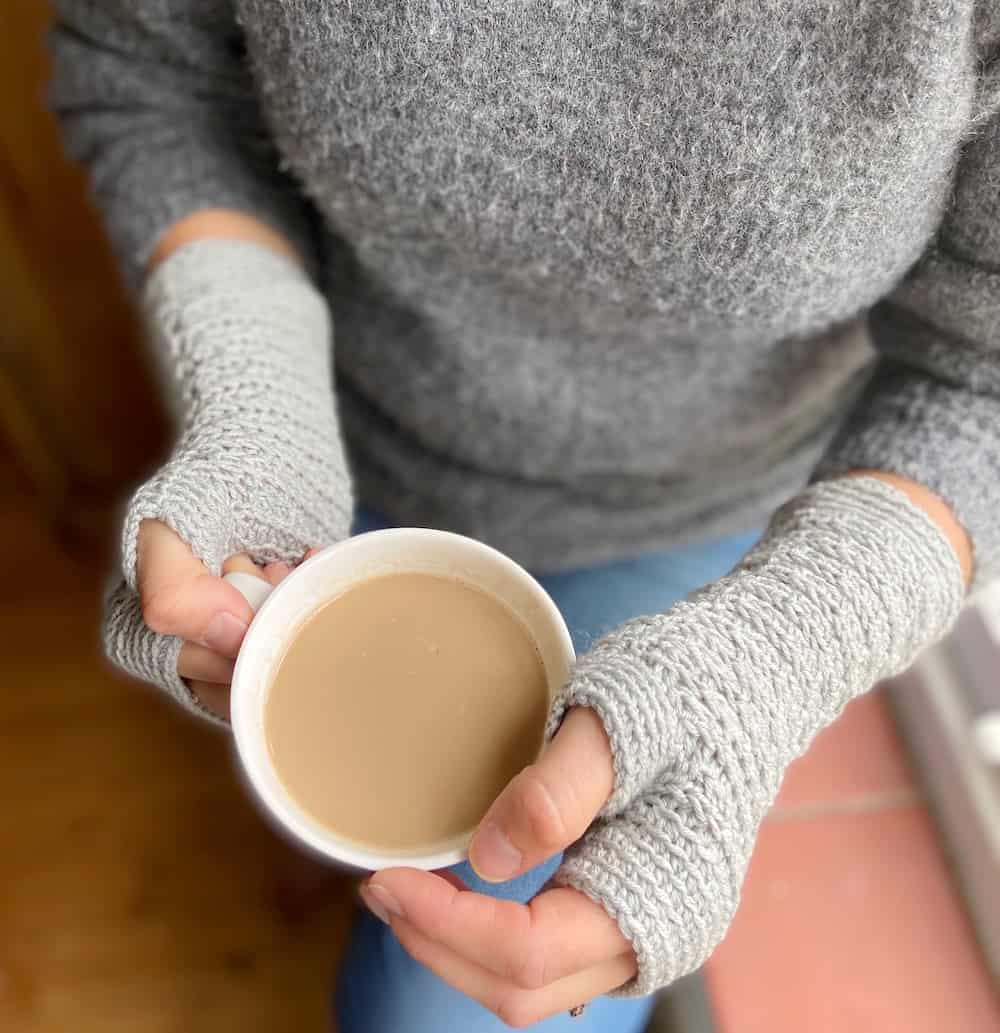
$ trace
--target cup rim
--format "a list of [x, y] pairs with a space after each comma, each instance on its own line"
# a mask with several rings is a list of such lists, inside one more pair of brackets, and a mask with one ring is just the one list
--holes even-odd
[[[390, 545], [393, 539], [451, 541], [462, 548], [476, 552], [501, 567], [527, 589], [551, 626], [568, 671], [577, 657], [566, 622], [553, 600], [534, 576], [507, 555], [478, 540], [452, 532], [429, 528], [396, 527], [373, 530], [351, 537], [321, 549], [289, 574], [266, 598], [250, 626], [234, 668], [231, 695], [231, 729], [241, 772], [268, 816], [300, 842], [328, 859], [359, 869], [373, 870], [401, 866], [430, 870], [451, 866], [467, 859], [468, 844], [412, 854], [386, 853], [339, 835], [319, 823], [296, 804], [290, 793], [276, 789], [283, 784], [266, 751], [255, 749], [260, 740], [254, 699], [250, 699], [248, 665], [255, 650], [246, 647], [268, 631], [267, 616], [295, 592], [305, 570], [315, 571], [317, 565], [332, 562], [353, 549], [369, 547], [374, 536]], [[269, 768], [267, 778], [261, 768]]]

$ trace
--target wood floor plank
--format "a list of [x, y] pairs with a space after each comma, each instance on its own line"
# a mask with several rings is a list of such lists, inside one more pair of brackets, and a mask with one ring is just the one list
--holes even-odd
[[111, 673], [97, 654], [100, 576], [61, 558], [25, 506], [0, 505], [0, 535], [14, 546], [5, 564], [10, 582], [24, 589], [0, 602], [4, 662], [0, 699], [0, 1029], [8, 1033], [94, 1033], [327, 1033], [329, 980], [352, 907], [349, 883], [337, 882], [327, 903], [305, 921], [289, 923], [275, 903], [277, 885], [295, 863], [292, 850], [272, 833], [245, 796], [224, 737], [188, 720], [158, 698]]

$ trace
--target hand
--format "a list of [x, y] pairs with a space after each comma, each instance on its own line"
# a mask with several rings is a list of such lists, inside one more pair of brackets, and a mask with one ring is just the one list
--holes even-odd
[[[253, 611], [242, 594], [220, 577], [213, 576], [176, 534], [161, 521], [145, 520], [140, 526], [137, 551], [137, 581], [142, 617], [151, 631], [185, 640], [177, 659], [177, 673], [188, 681], [191, 691], [204, 708], [226, 720], [229, 715], [229, 690], [236, 656], [253, 615]], [[261, 568], [245, 555], [234, 555], [223, 563], [222, 574], [243, 570], [277, 585], [290, 571], [290, 565], [278, 561]]]
[[[154, 349], [162, 356], [179, 432], [170, 459], [136, 490], [127, 509], [122, 534], [122, 581], [108, 596], [104, 632], [106, 652], [113, 662], [141, 679], [164, 688], [180, 704], [204, 714], [177, 670], [183, 641], [192, 641], [218, 656], [186, 648], [182, 667], [200, 683], [220, 685], [229, 673], [219, 659], [231, 660], [249, 617], [248, 607], [218, 579], [228, 558], [244, 553], [261, 565], [298, 562], [311, 545], [338, 541], [349, 535], [353, 506], [347, 464], [335, 411], [331, 372], [332, 326], [327, 303], [296, 263], [260, 244], [244, 239], [199, 239], [182, 246], [157, 266], [143, 287], [142, 302]], [[185, 547], [153, 530], [152, 548], [145, 544], [145, 583], [140, 601], [139, 567], [140, 531], [150, 521], [171, 527]], [[224, 709], [224, 691], [201, 689], [215, 709]]]
[[[731, 573], [658, 616], [634, 619], [607, 635], [580, 659], [552, 711], [552, 720], [568, 715], [549, 753], [508, 788], [475, 837], [472, 862], [486, 875], [504, 879], [572, 841], [552, 882], [564, 889], [547, 891], [525, 909], [488, 901], [417, 872], [382, 872], [366, 889], [369, 905], [401, 913], [390, 920], [405, 946], [442, 976], [517, 1023], [536, 1018], [606, 990], [635, 974], [621, 992], [644, 995], [703, 965], [728, 929], [761, 822], [777, 793], [785, 769], [853, 697], [909, 666], [918, 651], [945, 632], [961, 608], [966, 577], [950, 540], [908, 496], [877, 478], [858, 477], [812, 485], [776, 513], [764, 538]], [[564, 892], [577, 891], [612, 915], [624, 938], [612, 933], [596, 907]]]
[[[378, 916], [388, 921], [407, 952], [453, 986], [481, 1003], [510, 1026], [526, 1026], [586, 1002], [629, 981], [637, 972], [634, 950], [604, 909], [577, 890], [563, 887], [545, 890], [527, 905], [498, 900], [458, 887], [446, 876], [401, 867], [376, 873], [362, 889], [362, 898]], [[578, 708], [570, 711], [542, 758], [515, 777], [484, 818], [470, 848], [470, 861], [481, 878], [507, 880], [532, 868], [581, 837], [612, 792], [614, 775], [610, 746], [602, 725], [593, 710]]]

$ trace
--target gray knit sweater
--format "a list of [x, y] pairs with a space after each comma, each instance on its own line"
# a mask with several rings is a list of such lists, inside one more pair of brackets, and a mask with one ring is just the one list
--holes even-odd
[[[288, 260], [248, 242], [202, 241], [177, 250], [143, 286], [143, 303], [182, 426], [171, 460], [134, 495], [124, 533], [125, 581], [110, 600], [105, 641], [116, 662], [195, 705], [176, 669], [179, 642], [144, 625], [134, 582], [136, 528], [145, 517], [164, 518], [214, 571], [230, 551], [290, 559], [347, 533], [351, 499], [345, 443], [360, 496], [400, 522], [441, 524], [490, 540], [536, 568], [581, 563], [760, 521], [810, 476], [866, 467], [895, 471], [928, 485], [950, 503], [973, 537], [980, 578], [1000, 560], [1000, 291], [998, 17], [961, 2], [692, 3], [639, 0], [412, 0], [61, 0], [56, 97], [72, 146], [86, 160], [126, 263], [136, 280], [156, 238], [170, 223], [204, 206], [241, 208], [266, 219], [299, 246], [325, 296]], [[822, 476], [776, 512], [763, 539], [730, 574], [669, 610], [616, 628], [581, 659], [553, 709], [551, 733], [567, 706], [593, 707], [609, 735], [616, 773], [613, 795], [554, 876], [601, 904], [633, 945], [639, 972], [619, 993], [648, 993], [700, 965], [726, 932], [759, 826], [790, 762], [850, 699], [904, 667], [953, 622], [966, 590], [954, 549], [924, 512], [879, 478]], [[881, 362], [874, 372], [863, 318], [869, 307]], [[530, 988], [512, 987], [507, 1005], [522, 1015]]]
[[[333, 307], [339, 414], [360, 496], [397, 521], [445, 526], [486, 539], [537, 568], [558, 567], [753, 525], [815, 470], [878, 467], [921, 480], [950, 503], [973, 537], [979, 574], [996, 569], [1000, 552], [1000, 121], [1000, 14], [970, 0], [833, 0], [820, 4], [582, 0], [411, 0], [61, 0], [54, 95], [72, 150], [86, 162], [124, 262], [136, 276], [161, 230], [196, 208], [219, 205], [254, 212], [291, 238], [308, 257]], [[860, 320], [868, 310], [880, 360], [865, 388], [873, 356]]]

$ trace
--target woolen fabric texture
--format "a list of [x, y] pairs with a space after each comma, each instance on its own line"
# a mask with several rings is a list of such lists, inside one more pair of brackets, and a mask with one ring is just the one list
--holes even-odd
[[[816, 5], [578, 0], [407, 0], [58, 0], [53, 97], [71, 150], [85, 161], [117, 246], [135, 280], [161, 231], [199, 207], [231, 207], [255, 213], [291, 238], [308, 258], [332, 306], [336, 341], [337, 399], [359, 495], [395, 522], [446, 526], [492, 542], [536, 570], [572, 566], [759, 525], [819, 467], [824, 477], [855, 466], [892, 470], [928, 485], [952, 506], [973, 537], [979, 575], [996, 569], [1000, 549], [1000, 255], [998, 15], [995, 5], [964, 0], [842, 0]], [[856, 398], [874, 355], [859, 321], [873, 307], [873, 342], [881, 356], [874, 381]]]
[[138, 531], [143, 520], [157, 519], [171, 527], [215, 575], [227, 557], [245, 552], [261, 563], [282, 559], [297, 561], [314, 545], [334, 543], [349, 534], [353, 510], [349, 474], [337, 422], [329, 402], [331, 331], [328, 308], [303, 271], [290, 260], [254, 243], [204, 239], [180, 249], [159, 266], [143, 290], [144, 309], [180, 431], [169, 462], [136, 491], [127, 509], [122, 534], [122, 581], [110, 593], [106, 611], [105, 642], [108, 658], [137, 677], [161, 686], [183, 706], [207, 714], [176, 672], [181, 640], [152, 633], [142, 619], [136, 575]]
[[[1000, 568], [1000, 213], [998, 13], [966, 0], [769, 4], [578, 0], [411, 0], [59, 0], [54, 98], [71, 149], [89, 165], [98, 201], [135, 284], [161, 232], [179, 218], [209, 206], [241, 209], [266, 220], [300, 249], [314, 282], [251, 245], [213, 242], [185, 247], [160, 268], [144, 295], [155, 347], [178, 394], [179, 444], [171, 463], [137, 494], [126, 525], [124, 576], [131, 577], [137, 522], [154, 515], [175, 526], [214, 570], [227, 550], [286, 560], [346, 533], [352, 490], [395, 522], [444, 526], [486, 540], [540, 571], [585, 564], [756, 525], [784, 501], [763, 541], [732, 574], [664, 614], [628, 623], [585, 655], [558, 706], [591, 705], [601, 716], [615, 752], [616, 791], [600, 819], [568, 854], [556, 878], [601, 902], [636, 948], [640, 974], [623, 992], [645, 993], [699, 966], [726, 931], [758, 827], [788, 764], [851, 698], [903, 667], [952, 623], [965, 591], [957, 557], [940, 530], [899, 491], [871, 478], [836, 479], [850, 468], [889, 470], [927, 485], [951, 506], [970, 534], [980, 581]], [[121, 661], [177, 690], [176, 642], [148, 637], [128, 582], [111, 606], [108, 638]]]
[[630, 621], [601, 640], [581, 661], [550, 719], [550, 736], [569, 705], [591, 706], [601, 718], [611, 742], [616, 772], [614, 791], [600, 819], [566, 855], [555, 881], [577, 888], [604, 906], [636, 949], [640, 973], [622, 993], [647, 993], [698, 968], [722, 939], [734, 913], [760, 823], [773, 802], [788, 764], [804, 752], [814, 736], [875, 682], [903, 671], [922, 647], [944, 634], [956, 617], [965, 595], [964, 579], [952, 547], [924, 512], [883, 481], [861, 476], [813, 485], [776, 513], [766, 536], [731, 573], [660, 615]]

